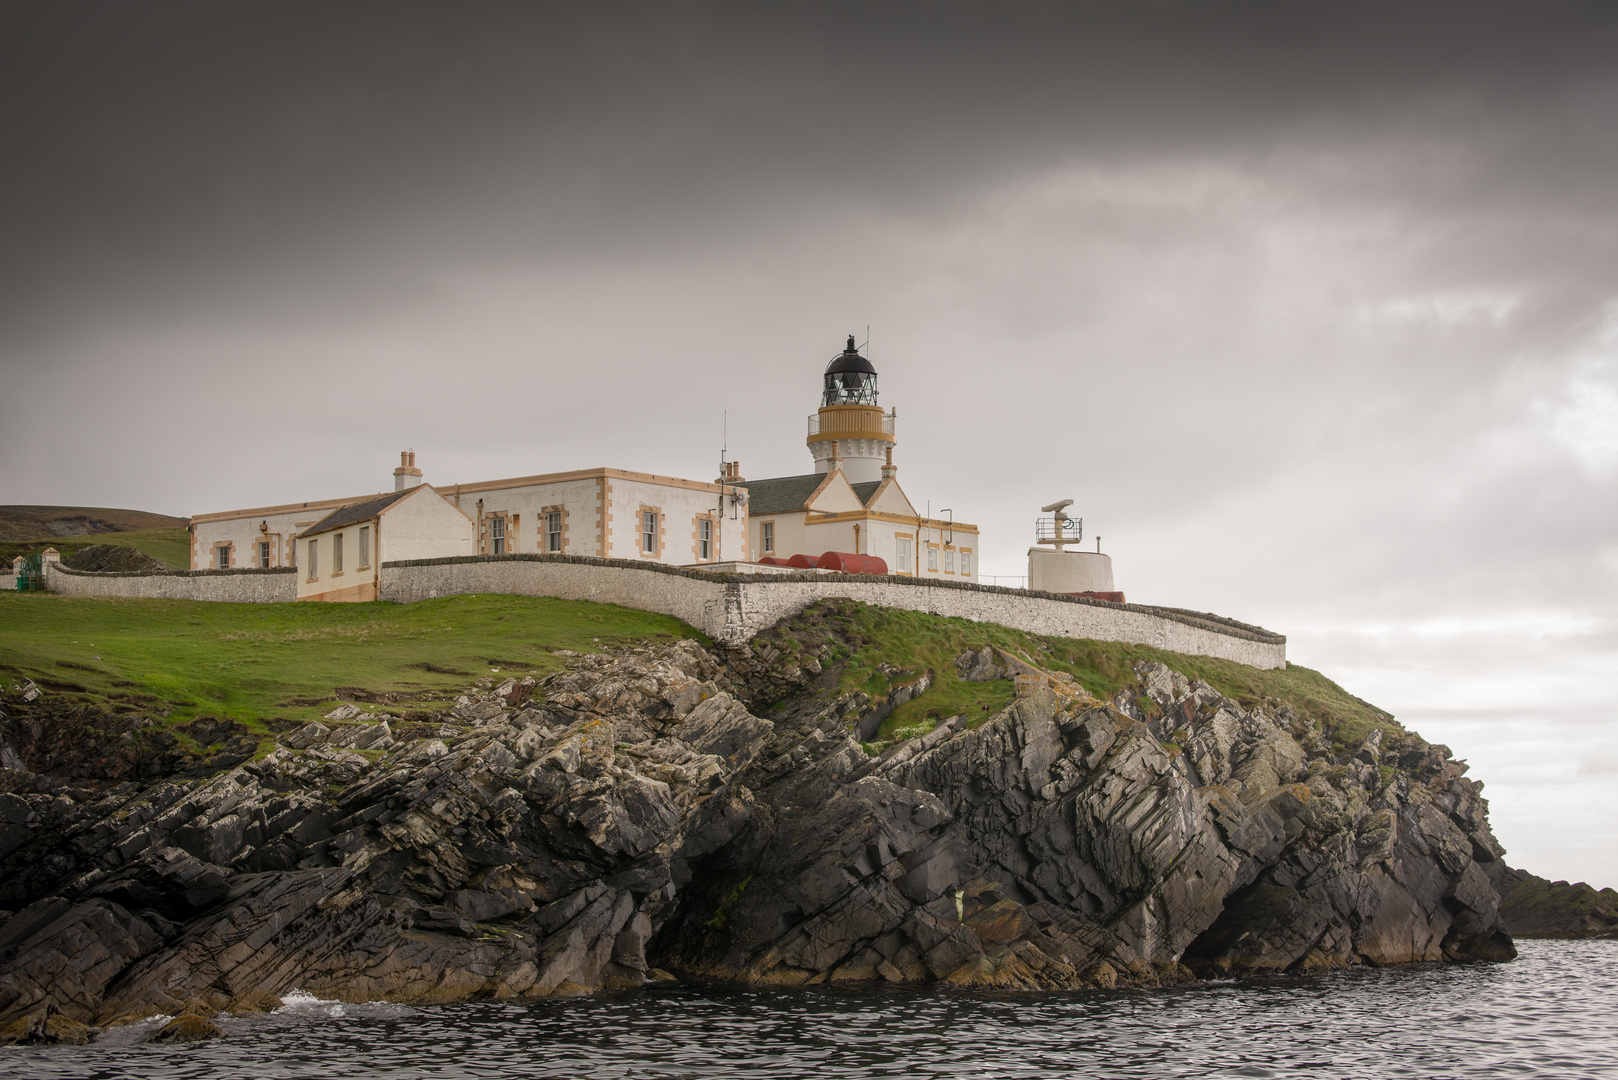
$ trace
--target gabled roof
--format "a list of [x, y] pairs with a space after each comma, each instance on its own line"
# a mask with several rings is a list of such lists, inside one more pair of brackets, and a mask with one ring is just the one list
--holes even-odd
[[748, 490], [748, 514], [752, 516], [797, 512], [803, 511], [808, 500], [826, 479], [826, 474], [812, 473], [803, 475], [745, 482], [742, 486]]
[[303, 531], [299, 536], [308, 536], [321, 533], [345, 526], [373, 519], [393, 504], [427, 485], [418, 486], [376, 497], [372, 499], [342, 507]]
[[[744, 482], [749, 494], [748, 512], [750, 516], [756, 516], [803, 511], [809, 499], [827, 479], [828, 474], [814, 473], [805, 475]], [[868, 508], [882, 484], [881, 480], [850, 485], [861, 505]]]

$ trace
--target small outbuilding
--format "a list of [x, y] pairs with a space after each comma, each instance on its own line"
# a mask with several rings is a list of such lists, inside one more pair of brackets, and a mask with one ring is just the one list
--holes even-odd
[[385, 561], [472, 555], [476, 549], [476, 524], [429, 485], [422, 484], [338, 508], [297, 536], [297, 599], [342, 602], [372, 601], [379, 598], [380, 565]]

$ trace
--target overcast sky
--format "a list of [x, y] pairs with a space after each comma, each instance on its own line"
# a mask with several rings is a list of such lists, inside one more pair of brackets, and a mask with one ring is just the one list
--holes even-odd
[[1021, 575], [1038, 505], [1070, 495], [1132, 600], [1212, 610], [1287, 633], [1290, 653], [1472, 762], [1511, 862], [1544, 875], [1618, 886], [1618, 4], [1465, 3], [640, 5], [208, 3], [3, 4], [0, 14], [0, 502], [115, 506], [178, 514], [388, 490], [399, 449], [414, 447], [429, 482], [448, 483], [601, 465], [712, 479], [728, 409], [730, 454], [752, 478], [811, 471], [802, 435], [827, 359], [868, 326], [884, 404], [898, 408], [900, 481], [913, 499], [982, 527], [984, 574]]

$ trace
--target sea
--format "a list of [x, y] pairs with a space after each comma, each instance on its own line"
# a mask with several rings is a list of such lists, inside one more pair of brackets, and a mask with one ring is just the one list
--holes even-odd
[[750, 989], [686, 983], [589, 998], [418, 1007], [341, 1004], [294, 992], [274, 1014], [220, 1019], [224, 1039], [186, 1046], [143, 1045], [160, 1020], [119, 1028], [84, 1047], [16, 1047], [0, 1050], [0, 1076], [36, 1078], [525, 1078], [915, 1078], [1218, 1077], [1403, 1078], [1618, 1077], [1618, 941], [1523, 941], [1517, 961], [1503, 964], [1438, 965], [1206, 983], [1182, 989], [999, 994], [938, 989]]

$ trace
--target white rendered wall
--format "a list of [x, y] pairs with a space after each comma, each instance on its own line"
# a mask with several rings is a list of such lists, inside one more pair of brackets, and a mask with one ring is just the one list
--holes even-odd
[[[197, 521], [192, 528], [191, 560], [189, 567], [172, 569], [212, 570], [217, 568], [213, 555], [216, 543], [229, 542], [234, 544], [231, 568], [256, 567], [257, 543], [266, 539], [273, 540], [271, 567], [283, 567], [291, 564], [290, 540], [298, 533], [322, 519], [341, 506], [375, 497], [369, 495], [342, 500], [328, 500], [288, 509], [271, 508], [218, 520]], [[268, 537], [261, 528], [263, 522], [268, 522]]]
[[[749, 556], [754, 561], [767, 555], [780, 558], [790, 558], [793, 554], [807, 553], [804, 516], [801, 511], [762, 518], [749, 518]], [[775, 525], [775, 543], [773, 549], [766, 551], [762, 545], [762, 521], [773, 521]]]
[[1057, 593], [1096, 592], [1115, 592], [1111, 558], [1105, 554], [1075, 550], [1056, 551], [1052, 548], [1036, 547], [1028, 550], [1028, 589]]
[[844, 439], [819, 441], [809, 444], [815, 467], [813, 471], [824, 474], [829, 471], [834, 442], [842, 458], [841, 466], [851, 483], [862, 483], [880, 481], [888, 447], [893, 444], [885, 440], [842, 438]]
[[[618, 477], [610, 479], [609, 505], [611, 528], [608, 557], [658, 562], [672, 566], [690, 565], [699, 561], [695, 550], [695, 520], [699, 515], [712, 514], [714, 518], [714, 555], [710, 562], [750, 558], [748, 539], [749, 520], [744, 507], [737, 511], [737, 519], [731, 520], [728, 506], [722, 516], [717, 486], [713, 491]], [[641, 515], [643, 507], [657, 507], [661, 515], [662, 542], [660, 554], [642, 552]]]
[[[380, 561], [375, 552], [375, 522], [367, 521], [310, 537], [299, 537], [299, 568], [295, 573], [297, 600], [313, 600], [327, 598], [368, 601], [376, 598], [374, 587], [378, 580]], [[371, 552], [365, 566], [359, 564], [359, 530], [363, 527], [371, 528]], [[308, 545], [312, 542], [318, 545], [318, 577], [311, 579], [308, 574]], [[339, 535], [343, 538], [343, 571], [334, 571], [336, 539]]]
[[851, 486], [852, 481], [845, 472], [840, 479], [834, 478], [823, 482], [823, 487], [811, 500], [807, 505], [810, 511], [822, 514], [860, 512], [866, 510]]
[[828, 551], [854, 552], [853, 522], [843, 521], [821, 524], [811, 520], [804, 528], [805, 544], [804, 553], [811, 558], [816, 558]]
[[503, 513], [510, 519], [515, 514], [518, 523], [507, 531], [507, 551], [511, 553], [540, 553], [544, 551], [543, 512], [546, 507], [564, 507], [564, 550], [560, 553], [589, 556], [598, 554], [600, 548], [599, 481], [594, 478], [578, 478], [550, 483], [512, 486], [459, 494], [443, 492], [463, 514], [476, 520], [481, 499], [484, 516]]
[[431, 488], [423, 486], [419, 491], [390, 506], [381, 514], [377, 527], [377, 561], [463, 556], [475, 554], [475, 526], [467, 515], [436, 494]]

